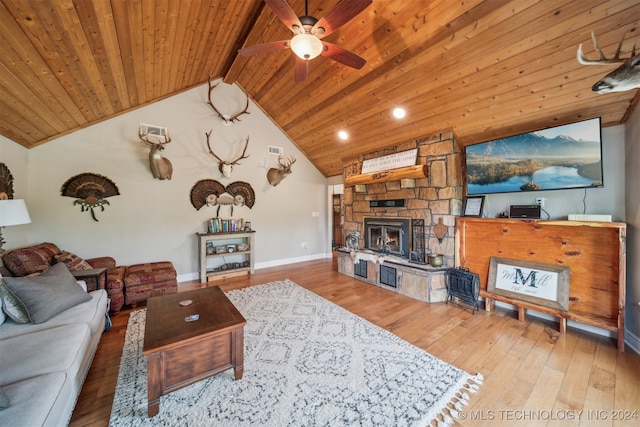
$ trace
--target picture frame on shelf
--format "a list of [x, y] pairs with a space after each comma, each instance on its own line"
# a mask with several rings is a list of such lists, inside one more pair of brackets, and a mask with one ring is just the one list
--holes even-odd
[[206, 247], [206, 251], [207, 255], [215, 254], [215, 248], [213, 242], [207, 242]]
[[515, 300], [519, 300], [540, 306], [565, 311], [569, 311], [569, 296], [570, 268], [566, 267], [495, 257], [491, 257], [489, 273], [487, 284], [487, 293], [504, 296]]
[[467, 196], [464, 201], [463, 210], [463, 217], [482, 217], [485, 197], [484, 194], [480, 196]]

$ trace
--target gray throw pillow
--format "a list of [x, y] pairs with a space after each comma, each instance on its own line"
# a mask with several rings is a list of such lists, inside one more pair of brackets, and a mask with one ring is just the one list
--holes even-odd
[[2, 388], [0, 388], [0, 410], [4, 409], [9, 408], [10, 404], [9, 398]]
[[81, 303], [91, 300], [91, 296], [82, 290], [64, 263], [58, 263], [48, 269], [40, 275], [17, 278], [2, 278], [7, 289], [24, 307], [31, 322], [36, 323], [42, 323], [52, 318], [66, 310]]
[[31, 323], [25, 309], [21, 302], [16, 298], [11, 293], [6, 287], [4, 282], [5, 278], [0, 280], [0, 292], [1, 308], [4, 313], [15, 322], [20, 324]]

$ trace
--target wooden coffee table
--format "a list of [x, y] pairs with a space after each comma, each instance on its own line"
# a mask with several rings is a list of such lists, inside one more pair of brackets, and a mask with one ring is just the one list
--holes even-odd
[[[152, 417], [159, 413], [160, 397], [181, 388], [233, 367], [236, 381], [243, 377], [244, 348], [243, 329], [246, 321], [236, 308], [219, 288], [215, 286], [191, 291], [148, 298], [143, 353], [148, 357], [148, 414]], [[198, 314], [200, 319], [193, 321], [185, 321], [185, 317]], [[183, 306], [179, 303], [190, 299], [192, 304]]]

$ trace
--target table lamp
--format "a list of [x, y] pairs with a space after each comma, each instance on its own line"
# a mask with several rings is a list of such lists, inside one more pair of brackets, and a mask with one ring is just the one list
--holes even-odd
[[2, 236], [2, 227], [32, 223], [24, 200], [20, 199], [10, 199], [8, 200], [0, 200], [0, 254], [4, 252], [3, 246], [5, 242]]

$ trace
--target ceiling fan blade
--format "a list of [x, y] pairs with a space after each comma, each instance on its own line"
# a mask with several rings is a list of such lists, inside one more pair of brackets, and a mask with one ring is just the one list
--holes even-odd
[[[363, 11], [367, 7], [372, 3], [372, 0], [343, 0], [324, 16], [314, 25], [310, 32], [320, 38], [326, 36], [331, 33]], [[325, 32], [317, 32], [318, 28], [323, 28]]]
[[270, 7], [276, 15], [292, 32], [297, 33], [294, 27], [302, 28], [302, 25], [298, 17], [286, 0], [264, 0]]
[[242, 48], [238, 50], [238, 54], [245, 56], [247, 56], [271, 52], [284, 49], [289, 48], [289, 40], [282, 40], [246, 47]]
[[365, 65], [366, 61], [365, 59], [356, 54], [337, 45], [327, 42], [322, 41], [325, 48], [321, 54], [321, 55], [348, 66], [356, 69], [360, 69]]
[[302, 82], [305, 80], [308, 73], [309, 61], [296, 57], [295, 66], [295, 82], [298, 83]]

